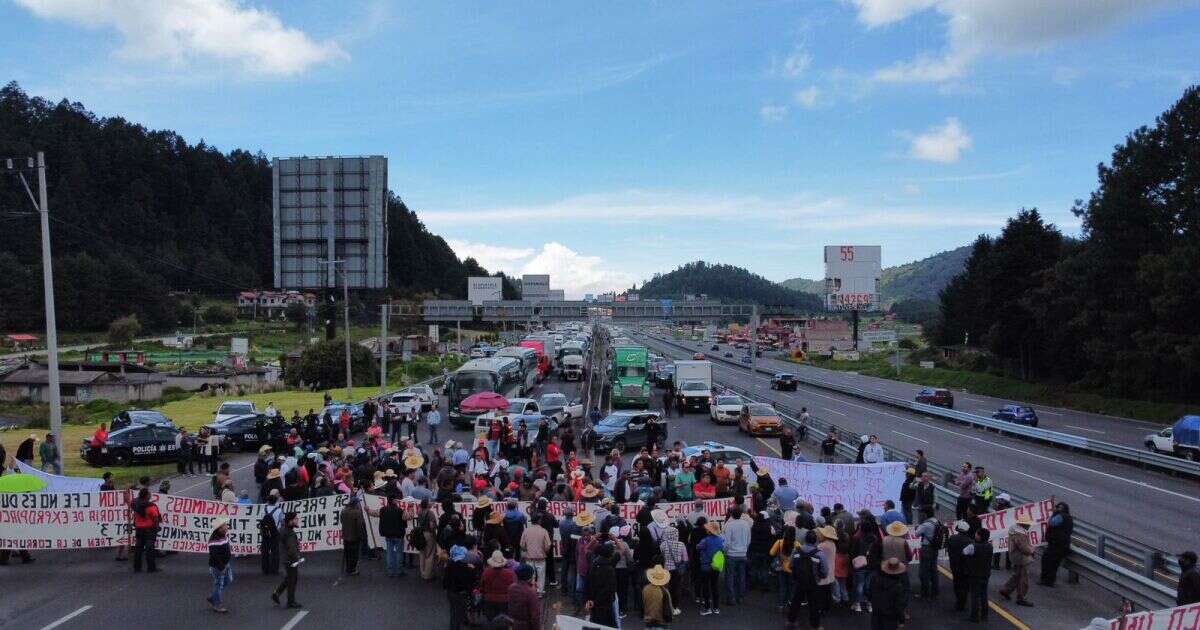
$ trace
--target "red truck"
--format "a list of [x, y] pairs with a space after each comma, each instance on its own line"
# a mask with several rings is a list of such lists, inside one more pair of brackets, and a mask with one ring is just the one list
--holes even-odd
[[536, 351], [538, 360], [537, 367], [539, 381], [544, 380], [551, 370], [551, 364], [550, 359], [545, 353], [543, 342], [539, 341], [526, 340], [518, 343], [519, 347], [531, 348]]

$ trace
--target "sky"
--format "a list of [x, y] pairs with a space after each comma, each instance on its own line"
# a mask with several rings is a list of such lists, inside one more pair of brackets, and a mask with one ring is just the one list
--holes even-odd
[[1133, 129], [1150, 123], [1200, 77], [1200, 2], [1181, 0], [805, 0], [794, 2], [467, 2], [163, 0], [0, 0], [0, 80], [15, 80], [31, 95], [78, 101], [101, 116], [119, 116], [227, 150], [260, 150], [269, 156], [379, 154], [389, 158], [389, 186], [462, 256], [473, 256], [490, 271], [545, 274], [571, 298], [630, 286], [695, 259], [735, 264], [774, 280], [823, 277], [823, 245], [882, 245], [884, 266], [902, 264], [968, 243], [979, 233], [996, 234], [1019, 208], [1034, 206], [1069, 235], [1080, 231], [1070, 207], [1096, 187], [1096, 168]]

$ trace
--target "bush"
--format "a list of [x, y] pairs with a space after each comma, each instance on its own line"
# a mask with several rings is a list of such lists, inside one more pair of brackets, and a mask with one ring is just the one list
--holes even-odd
[[899, 340], [898, 344], [901, 349], [912, 350], [916, 350], [919, 346], [915, 340], [910, 337], [906, 337]]
[[[288, 382], [294, 384], [302, 383], [314, 389], [325, 389], [345, 387], [345, 355], [344, 342], [340, 337], [335, 339], [318, 343], [305, 350], [296, 369], [289, 370], [285, 377]], [[376, 385], [379, 381], [378, 365], [370, 350], [358, 344], [351, 344], [351, 361], [354, 385]]]
[[120, 346], [129, 346], [140, 333], [142, 329], [141, 325], [136, 315], [132, 314], [113, 321], [109, 326], [107, 335], [109, 343]]

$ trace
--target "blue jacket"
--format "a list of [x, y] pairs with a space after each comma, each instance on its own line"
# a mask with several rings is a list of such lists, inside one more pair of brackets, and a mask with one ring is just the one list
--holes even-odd
[[887, 526], [894, 522], [898, 522], [908, 525], [902, 513], [897, 510], [893, 509], [883, 513], [880, 518], [880, 524], [882, 528], [886, 529]]
[[710, 534], [700, 541], [697, 547], [697, 551], [700, 557], [701, 564], [701, 568], [711, 570], [711, 566], [713, 558], [717, 552], [724, 550], [724, 541], [721, 537]]

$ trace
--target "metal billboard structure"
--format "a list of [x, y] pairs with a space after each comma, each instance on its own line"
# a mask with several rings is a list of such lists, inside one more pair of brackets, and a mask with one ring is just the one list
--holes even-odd
[[[337, 275], [342, 272], [349, 288], [374, 289], [387, 288], [387, 159], [381, 155], [360, 157], [276, 158], [272, 160], [273, 174], [274, 286], [281, 289], [333, 289], [342, 281]], [[345, 260], [342, 270], [321, 261]]]
[[837, 311], [872, 311], [879, 309], [879, 293], [881, 273], [881, 246], [845, 245], [833, 245], [824, 247], [826, 309]]

